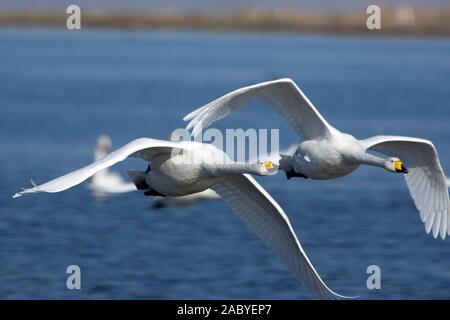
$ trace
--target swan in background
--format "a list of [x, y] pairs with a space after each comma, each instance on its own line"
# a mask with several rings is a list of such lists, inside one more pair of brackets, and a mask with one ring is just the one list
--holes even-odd
[[[134, 183], [125, 182], [125, 181], [120, 174], [110, 171], [109, 168], [105, 168], [97, 172], [91, 177], [91, 182], [88, 186], [94, 193], [96, 195], [101, 196], [109, 194], [126, 193], [126, 192], [137, 191]], [[94, 153], [94, 160], [97, 161], [105, 157], [110, 149], [112, 145], [111, 140], [108, 135], [100, 135], [97, 140], [97, 144]]]
[[278, 171], [278, 167], [269, 162], [245, 163], [239, 163], [231, 161], [224, 152], [212, 145], [189, 141], [181, 142], [157, 140], [148, 138], [142, 138], [133, 141], [89, 165], [43, 184], [27, 189], [15, 194], [14, 198], [29, 194], [40, 192], [48, 192], [53, 193], [62, 191], [79, 184], [98, 172], [130, 157], [138, 157], [149, 162], [146, 171], [128, 171], [137, 188], [145, 191], [144, 195], [165, 196], [185, 196], [212, 188], [232, 209], [280, 258], [294, 275], [314, 292], [325, 298], [342, 298], [327, 287], [313, 267], [298, 240], [287, 216], [278, 204], [249, 174], [253, 174], [262, 176], [274, 174]]
[[[443, 240], [450, 231], [450, 203], [446, 179], [435, 148], [431, 141], [416, 138], [397, 136], [376, 136], [368, 139], [360, 140], [331, 126], [322, 116], [295, 83], [290, 79], [280, 79], [241, 88], [223, 96], [188, 114], [183, 120], [188, 121], [187, 130], [192, 129], [192, 135], [197, 136], [203, 128], [246, 105], [253, 98], [258, 98], [270, 104], [296, 131], [300, 140], [297, 150], [293, 154], [281, 155], [280, 168], [285, 171], [287, 178], [298, 177], [316, 179], [331, 179], [347, 175], [363, 164], [382, 168], [390, 172], [404, 174], [407, 186], [423, 221], [428, 234], [431, 230], [435, 239], [439, 233]], [[372, 152], [385, 155], [382, 158]]]
[[201, 201], [212, 200], [220, 199], [220, 197], [213, 189], [207, 189], [203, 191], [184, 196], [178, 197], [161, 197], [156, 200], [153, 205], [153, 208], [158, 209], [169, 206], [170, 207], [177, 207], [179, 208], [192, 205], [196, 203]]

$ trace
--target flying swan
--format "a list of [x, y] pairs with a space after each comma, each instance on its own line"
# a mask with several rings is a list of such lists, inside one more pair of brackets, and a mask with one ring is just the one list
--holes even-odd
[[323, 298], [335, 299], [344, 297], [335, 293], [326, 286], [310, 262], [298, 240], [287, 216], [278, 204], [249, 174], [264, 176], [276, 173], [279, 169], [272, 162], [240, 163], [231, 161], [224, 152], [212, 145], [188, 141], [183, 142], [165, 141], [147, 138], [140, 138], [129, 143], [99, 160], [89, 165], [43, 184], [17, 193], [12, 197], [16, 198], [28, 194], [43, 192], [53, 193], [62, 191], [81, 183], [99, 171], [124, 160], [128, 157], [137, 157], [150, 162], [146, 171], [128, 171], [137, 188], [145, 191], [144, 195], [165, 196], [185, 196], [212, 188], [232, 209], [274, 252], [294, 275], [297, 279]]
[[[253, 98], [261, 99], [271, 105], [295, 129], [301, 141], [293, 154], [281, 155], [280, 168], [285, 171], [287, 178], [298, 177], [316, 179], [331, 179], [343, 176], [352, 172], [362, 164], [379, 167], [391, 172], [404, 174], [407, 186], [424, 223], [426, 232], [432, 232], [435, 239], [439, 233], [443, 240], [450, 231], [450, 203], [446, 177], [441, 166], [436, 149], [430, 141], [416, 138], [397, 136], [376, 136], [368, 139], [360, 140], [331, 126], [322, 116], [305, 95], [291, 79], [286, 78], [241, 88], [225, 95], [188, 114], [184, 119], [189, 122], [186, 128], [195, 136], [204, 128], [244, 106]], [[386, 155], [381, 157], [371, 152]]]

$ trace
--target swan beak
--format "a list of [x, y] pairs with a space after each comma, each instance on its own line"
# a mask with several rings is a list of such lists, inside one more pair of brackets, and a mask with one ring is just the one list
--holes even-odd
[[263, 162], [264, 167], [267, 169], [272, 169], [274, 168], [274, 164], [270, 161], [267, 161]]
[[277, 173], [279, 168], [279, 167], [270, 161], [266, 161], [262, 163], [262, 164], [267, 171], [267, 174], [272, 175]]
[[394, 163], [396, 171], [399, 173], [409, 174], [407, 173], [409, 172], [406, 168], [401, 161], [397, 161]]

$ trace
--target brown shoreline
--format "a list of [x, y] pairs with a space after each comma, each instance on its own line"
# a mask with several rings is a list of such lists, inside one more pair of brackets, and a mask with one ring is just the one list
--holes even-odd
[[[413, 35], [436, 36], [450, 36], [450, 7], [437, 9], [382, 9], [381, 30], [369, 30], [366, 26], [367, 13], [358, 11], [342, 13], [331, 12], [325, 13], [316, 13], [297, 11], [242, 10], [237, 12], [215, 13], [194, 13], [161, 12], [147, 13], [129, 12], [121, 14], [111, 13], [82, 12], [81, 19], [82, 29], [93, 27], [140, 29], [159, 29], [163, 28], [176, 29], [231, 30], [274, 31], [308, 32], [343, 33], [361, 33], [377, 35]], [[0, 12], [0, 26], [60, 26], [65, 28], [68, 15], [60, 12]]]

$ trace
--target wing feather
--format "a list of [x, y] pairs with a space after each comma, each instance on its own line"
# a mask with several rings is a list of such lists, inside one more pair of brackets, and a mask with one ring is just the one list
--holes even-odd
[[207, 127], [214, 122], [219, 120], [249, 103], [252, 98], [257, 98], [262, 100], [270, 105], [294, 128], [301, 138], [308, 139], [323, 137], [329, 134], [330, 126], [296, 84], [290, 79], [280, 79], [273, 81], [265, 82], [238, 89], [223, 96], [192, 112], [183, 118], [186, 121], [190, 121], [185, 129], [189, 130], [192, 129], [192, 135], [197, 136], [201, 131], [201, 129]]
[[213, 188], [232, 209], [248, 226], [255, 233], [268, 245], [294, 275], [297, 279], [323, 298], [335, 299], [344, 297], [337, 294], [327, 287], [318, 274], [309, 260], [298, 240], [287, 216], [282, 209], [268, 193], [249, 175], [229, 175], [224, 177]]
[[62, 191], [81, 183], [99, 171], [113, 165], [118, 162], [122, 161], [131, 156], [143, 158], [145, 160], [150, 161], [152, 157], [161, 152], [171, 152], [174, 148], [178, 148], [180, 145], [175, 142], [166, 141], [147, 138], [140, 138], [129, 143], [99, 160], [89, 165], [74, 171], [43, 184], [29, 189], [25, 189], [22, 191], [15, 194], [12, 198], [16, 198], [26, 194], [42, 192], [46, 192], [53, 193]]

